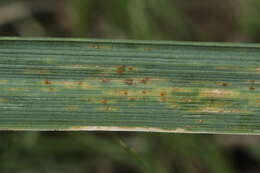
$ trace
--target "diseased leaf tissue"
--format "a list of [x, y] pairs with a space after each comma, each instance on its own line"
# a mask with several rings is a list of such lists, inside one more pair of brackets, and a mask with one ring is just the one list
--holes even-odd
[[260, 76], [260, 46], [252, 44], [233, 44], [196, 43], [124, 41], [59, 39], [31, 39], [1, 38], [0, 43], [0, 129], [19, 130], [109, 130], [136, 131], [181, 132], [194, 133], [260, 133], [260, 96], [259, 92]]

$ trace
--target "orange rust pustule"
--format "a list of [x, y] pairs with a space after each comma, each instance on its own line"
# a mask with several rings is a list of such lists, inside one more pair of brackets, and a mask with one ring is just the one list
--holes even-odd
[[124, 65], [122, 66], [117, 67], [117, 71], [116, 69], [117, 74], [121, 75], [125, 73], [126, 71], [126, 67]]
[[160, 96], [162, 97], [166, 96], [166, 92], [160, 92]]
[[105, 100], [101, 100], [102, 105], [103, 104], [107, 104], [108, 102], [108, 101], [104, 99]]
[[147, 84], [149, 82], [150, 78], [146, 77], [142, 79], [141, 78], [140, 83]]
[[251, 90], [255, 90], [256, 88], [257, 87], [252, 86], [248, 88]]
[[144, 90], [141, 91], [142, 94], [146, 94], [148, 92]]
[[133, 79], [127, 79], [123, 81], [125, 82], [124, 83], [128, 85], [133, 85], [134, 81]]
[[135, 97], [128, 97], [128, 100], [133, 101], [137, 100], [136, 99]]
[[79, 84], [77, 85], [82, 86], [83, 84], [83, 82], [81, 81], [77, 83]]
[[123, 93], [126, 97], [128, 95], [128, 91], [123, 91]]
[[129, 72], [130, 71], [133, 71], [134, 69], [134, 67], [130, 67], [132, 66], [128, 67]]
[[46, 85], [50, 85], [51, 83], [51, 81], [45, 80], [44, 81], [45, 86]]
[[224, 82], [221, 84], [223, 87], [227, 87], [228, 85], [228, 83]]

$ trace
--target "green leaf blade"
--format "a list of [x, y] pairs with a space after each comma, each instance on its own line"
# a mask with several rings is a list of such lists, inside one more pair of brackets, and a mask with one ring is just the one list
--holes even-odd
[[260, 74], [260, 46], [256, 44], [195, 43], [146, 41], [125, 41], [70, 39], [44, 39], [0, 38], [0, 129], [5, 130], [105, 130], [134, 131], [172, 132], [195, 133], [209, 133], [258, 134], [260, 130], [259, 124], [260, 88], [259, 84]]

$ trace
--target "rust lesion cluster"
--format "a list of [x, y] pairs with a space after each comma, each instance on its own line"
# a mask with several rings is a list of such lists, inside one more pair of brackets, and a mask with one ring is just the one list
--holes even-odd
[[42, 90], [49, 92], [53, 92], [56, 90], [52, 87], [48, 85], [52, 85], [52, 82], [51, 81], [46, 79], [46, 80], [43, 81], [43, 84], [49, 86], [48, 88]]
[[53, 83], [52, 82], [48, 80], [44, 80], [43, 82], [45, 85], [49, 85]]
[[255, 90], [257, 88], [253, 86], [250, 86], [249, 89], [251, 90]]
[[223, 82], [220, 84], [224, 87], [227, 87], [228, 85], [228, 83], [227, 82]]
[[125, 79], [124, 82], [126, 85], [133, 85], [134, 84], [134, 80], [132, 79]]
[[120, 75], [124, 74], [126, 71], [126, 66], [124, 65], [120, 66], [119, 65], [116, 69], [116, 73]]
[[168, 99], [166, 99], [167, 93], [164, 91], [160, 91], [159, 96], [160, 96], [159, 101], [164, 102]]
[[150, 80], [150, 78], [148, 77], [146, 77], [142, 79], [141, 78], [140, 83], [145, 84], [147, 84]]
[[116, 72], [118, 75], [122, 75], [125, 74], [128, 70], [130, 72], [135, 70], [136, 69], [132, 66], [120, 65], [122, 66], [117, 66], [116, 68]]

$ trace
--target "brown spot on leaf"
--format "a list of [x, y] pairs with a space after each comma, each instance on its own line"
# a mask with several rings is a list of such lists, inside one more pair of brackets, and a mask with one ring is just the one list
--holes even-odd
[[134, 69], [134, 68], [130, 66], [129, 68], [128, 66], [128, 69], [129, 71], [133, 71]]
[[122, 66], [117, 67], [116, 71], [117, 73], [117, 74], [121, 75], [125, 73], [126, 69], [126, 67], [124, 65]]
[[142, 94], [146, 94], [148, 92], [144, 90], [141, 91]]
[[253, 90], [257, 89], [255, 88], [257, 87], [252, 86], [248, 89]]
[[151, 79], [147, 77], [144, 78], [139, 81], [144, 84], [145, 84]]
[[166, 96], [166, 92], [160, 92], [160, 96], [162, 97]]
[[135, 97], [128, 97], [128, 100], [133, 101], [137, 100], [136, 99]]
[[52, 83], [50, 81], [46, 80], [44, 80], [44, 84], [46, 85], [50, 85]]
[[126, 97], [128, 95], [128, 91], [123, 91], [123, 93]]
[[127, 79], [123, 81], [125, 82], [124, 83], [128, 85], [133, 85], [134, 80], [132, 79]]
[[228, 83], [224, 82], [220, 85], [222, 85], [224, 87], [228, 86]]
[[103, 104], [107, 104], [108, 102], [108, 101], [104, 99], [105, 100], [101, 100], [102, 105]]

